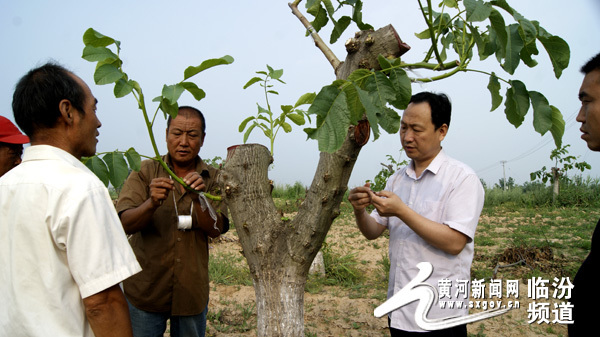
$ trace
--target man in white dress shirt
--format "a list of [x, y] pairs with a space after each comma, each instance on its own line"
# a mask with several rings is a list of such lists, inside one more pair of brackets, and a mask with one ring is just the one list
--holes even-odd
[[[438, 290], [438, 281], [449, 282], [452, 286], [450, 294], [452, 300], [464, 302], [463, 308], [441, 308], [436, 302], [426, 316], [430, 319], [467, 315], [468, 292], [457, 295], [458, 282], [470, 281], [470, 270], [473, 257], [473, 239], [484, 201], [484, 191], [480, 181], [472, 169], [460, 162], [447, 156], [442, 149], [441, 143], [449, 130], [451, 111], [451, 105], [446, 95], [424, 92], [413, 95], [402, 117], [400, 135], [402, 146], [411, 163], [390, 177], [384, 191], [371, 191], [369, 184], [350, 190], [349, 200], [353, 206], [357, 224], [364, 236], [371, 240], [380, 237], [387, 228], [390, 234], [389, 253], [390, 267], [388, 299], [416, 277], [419, 270], [416, 264], [429, 261], [433, 267], [433, 274], [425, 281]], [[389, 317], [391, 336], [467, 336], [466, 324], [441, 330], [427, 331], [417, 325], [414, 317], [418, 300], [391, 312]], [[371, 214], [366, 212], [367, 205], [373, 205], [375, 209]]]
[[51, 63], [29, 71], [17, 84], [13, 98], [13, 110], [16, 123], [30, 137], [31, 145], [25, 151], [22, 163], [4, 175], [0, 179], [0, 336], [75, 336], [79, 337], [132, 336], [131, 324], [127, 303], [119, 285], [125, 279], [141, 270], [124, 232], [106, 187], [80, 160], [84, 156], [94, 156], [101, 124], [96, 115], [96, 100], [87, 85], [78, 77], [60, 66]]

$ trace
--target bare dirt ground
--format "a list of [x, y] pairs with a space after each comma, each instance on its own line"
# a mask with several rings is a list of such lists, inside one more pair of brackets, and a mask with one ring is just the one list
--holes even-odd
[[[305, 336], [389, 336], [387, 325], [387, 318], [375, 318], [372, 311], [385, 300], [385, 293], [368, 284], [375, 282], [377, 273], [381, 273], [379, 263], [388, 250], [388, 239], [383, 237], [373, 241], [368, 241], [362, 237], [349, 218], [342, 216], [334, 222], [326, 240], [329, 245], [341, 252], [357, 252], [356, 258], [359, 262], [359, 268], [367, 275], [364, 286], [357, 289], [350, 289], [334, 286], [324, 286], [318, 292], [305, 293]], [[211, 296], [209, 306], [209, 318], [207, 336], [255, 336], [256, 316], [254, 304], [255, 298], [253, 286], [227, 286], [211, 284]], [[532, 300], [527, 297], [527, 283], [523, 280], [519, 280], [519, 308], [497, 317], [469, 324], [468, 329], [470, 336], [478, 337], [563, 336], [567, 336], [567, 328], [564, 324], [529, 323], [528, 307]], [[240, 253], [241, 247], [234, 230], [226, 234], [224, 239], [211, 244], [211, 254], [216, 254], [233, 252]], [[477, 261], [481, 253], [476, 250], [474, 267], [483, 268], [490, 265], [489, 261]], [[550, 314], [554, 308], [554, 301], [549, 299]], [[524, 266], [515, 266], [516, 271], [521, 267], [526, 274], [528, 268]], [[555, 316], [549, 315], [549, 321]], [[476, 309], [469, 312], [475, 313]]]

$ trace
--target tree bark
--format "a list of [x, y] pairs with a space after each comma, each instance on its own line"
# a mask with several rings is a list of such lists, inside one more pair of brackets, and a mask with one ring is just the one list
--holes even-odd
[[[290, 221], [284, 220], [276, 208], [271, 196], [272, 184], [267, 175], [269, 165], [273, 161], [267, 148], [256, 144], [234, 146], [229, 149], [219, 182], [225, 193], [225, 197], [253, 279], [256, 297], [257, 319], [257, 336], [304, 336], [304, 288], [311, 263], [320, 249], [333, 221], [340, 213], [339, 207], [346, 191], [348, 182], [361, 148], [368, 140], [369, 126], [361, 122], [357, 127], [351, 126], [340, 149], [333, 153], [322, 152], [311, 186], [295, 217]], [[407, 49], [401, 46], [401, 42], [391, 27], [381, 30], [389, 38], [379, 38], [379, 31], [367, 33], [363, 39], [374, 38], [367, 49], [380, 50], [397, 50], [384, 55], [398, 57]], [[349, 75], [357, 64], [353, 59], [358, 53], [352, 52], [336, 73], [338, 79]], [[378, 66], [377, 54], [369, 53], [368, 63]], [[377, 44], [395, 44], [383, 48]], [[365, 60], [367, 56], [362, 56], [358, 61]]]
[[348, 40], [345, 44], [348, 54], [345, 61], [340, 64], [335, 70], [337, 79], [346, 79], [355, 69], [368, 69], [381, 70], [378, 60], [379, 55], [388, 58], [398, 58], [409, 50], [411, 47], [402, 41], [392, 25], [388, 25], [375, 31], [360, 31], [356, 33], [354, 37]]
[[559, 169], [555, 167], [552, 167], [551, 169], [553, 177], [553, 196], [552, 203], [555, 204], [557, 200], [559, 194], [560, 186], [560, 176]]
[[243, 253], [248, 263], [255, 288], [257, 315], [257, 336], [304, 336], [304, 288], [311, 263], [318, 252], [333, 221], [340, 214], [339, 207], [347, 187], [347, 183], [361, 148], [354, 140], [354, 132], [352, 127], [341, 149], [332, 154], [322, 153], [313, 181], [304, 201], [299, 208], [298, 214], [290, 221], [284, 221], [277, 210], [271, 197], [271, 183], [267, 175], [268, 167], [272, 160], [267, 148], [259, 144], [241, 145], [230, 148], [220, 179], [234, 224], [242, 246]]

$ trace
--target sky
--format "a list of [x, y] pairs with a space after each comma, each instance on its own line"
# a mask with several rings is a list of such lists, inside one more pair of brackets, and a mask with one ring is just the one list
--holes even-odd
[[[154, 156], [142, 116], [132, 95], [117, 100], [112, 93], [113, 85], [97, 86], [93, 80], [94, 64], [82, 59], [83, 33], [90, 27], [121, 42], [124, 71], [141, 85], [151, 111], [157, 108], [151, 99], [159, 95], [164, 84], [173, 84], [182, 80], [185, 67], [199, 65], [203, 60], [230, 55], [235, 59], [234, 64], [212, 68], [191, 79], [206, 92], [206, 98], [197, 103], [189, 93], [183, 94], [179, 104], [196, 106], [206, 116], [207, 136], [200, 154], [203, 158], [226, 157], [226, 147], [243, 143], [243, 134], [238, 132], [238, 126], [246, 117], [257, 114], [257, 103], [265, 106], [263, 89], [256, 85], [244, 90], [243, 85], [267, 64], [276, 69], [284, 69], [283, 83], [276, 86], [279, 96], [272, 97], [270, 103], [278, 116], [280, 105], [293, 104], [303, 93], [316, 92], [336, 79], [333, 70], [284, 1], [154, 1], [109, 0], [98, 2], [76, 1], [14, 1], [0, 0], [0, 43], [4, 50], [0, 64], [0, 114], [14, 121], [11, 106], [15, 83], [29, 70], [52, 60], [64, 65], [87, 83], [98, 100], [98, 117], [102, 123], [97, 151], [102, 152], [134, 148], [143, 155]], [[549, 156], [554, 146], [550, 132], [543, 136], [533, 131], [531, 110], [522, 126], [516, 129], [504, 118], [503, 105], [491, 113], [491, 100], [487, 87], [488, 77], [472, 73], [461, 73], [447, 80], [426, 84], [413, 84], [413, 93], [426, 90], [448, 94], [453, 104], [452, 124], [443, 145], [445, 152], [473, 168], [488, 185], [496, 183], [505, 175], [520, 184], [529, 180], [529, 173], [552, 165]], [[526, 18], [537, 21], [550, 33], [562, 37], [570, 45], [571, 59], [560, 80], [555, 78], [547, 55], [539, 43], [538, 66], [531, 69], [521, 64], [513, 77], [501, 71], [492, 56], [484, 61], [474, 60], [469, 67], [498, 72], [499, 77], [520, 79], [532, 90], [539, 91], [562, 112], [566, 122], [563, 144], [570, 144], [569, 153], [592, 165], [592, 170], [583, 174], [596, 178], [600, 163], [600, 155], [591, 152], [580, 138], [579, 124], [574, 121], [580, 106], [577, 96], [583, 77], [579, 70], [585, 62], [600, 51], [600, 3], [595, 0], [562, 1], [556, 0], [513, 1], [509, 3]], [[268, 176], [277, 184], [311, 183], [319, 158], [317, 142], [307, 139], [302, 127], [295, 126], [290, 134], [280, 133], [275, 140], [274, 164]], [[402, 59], [407, 62], [421, 61], [428, 47], [413, 34], [426, 28], [415, 1], [364, 0], [363, 20], [376, 28], [392, 24], [403, 41], [413, 47]], [[379, 172], [388, 155], [404, 161], [398, 134], [383, 133], [378, 140], [368, 142], [361, 151], [349, 182], [349, 187], [361, 185]], [[346, 57], [343, 42], [359, 30], [352, 24], [332, 48], [341, 61]], [[154, 128], [161, 155], [167, 151], [164, 139], [166, 124], [160, 113]], [[257, 129], [247, 141], [268, 146], [268, 140]], [[328, 42], [330, 30], [324, 29], [323, 39]], [[410, 76], [425, 76], [419, 72]], [[306, 13], [302, 2], [300, 9]]]

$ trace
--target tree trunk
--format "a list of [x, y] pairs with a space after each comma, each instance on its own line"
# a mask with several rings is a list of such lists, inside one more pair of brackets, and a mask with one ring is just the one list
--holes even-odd
[[[267, 175], [268, 167], [273, 161], [267, 148], [256, 144], [234, 146], [229, 149], [219, 182], [225, 192], [225, 197], [252, 276], [256, 295], [257, 321], [257, 336], [304, 336], [304, 288], [311, 263], [320, 249], [333, 221], [340, 213], [339, 207], [347, 188], [347, 184], [361, 148], [368, 140], [370, 131], [367, 121], [362, 121], [357, 127], [351, 126], [340, 149], [333, 153], [321, 152], [319, 162], [311, 185], [303, 202], [300, 206], [297, 215], [290, 221], [282, 219], [282, 215], [277, 211], [271, 196], [272, 184]], [[337, 78], [345, 78], [362, 63], [369, 62], [371, 68], [379, 69], [378, 54], [364, 52], [385, 50], [385, 56], [398, 57], [409, 49], [400, 40], [392, 26], [387, 26], [375, 32], [369, 31], [364, 36], [357, 34], [354, 42], [358, 44], [358, 49], [351, 52], [343, 63], [336, 70]]]
[[253, 280], [256, 295], [257, 321], [257, 336], [304, 336], [304, 288], [311, 263], [318, 252], [333, 221], [340, 214], [339, 207], [347, 187], [347, 183], [361, 147], [355, 141], [352, 127], [341, 149], [332, 154], [322, 153], [314, 179], [305, 199], [293, 220], [285, 221], [277, 210], [271, 197], [272, 184], [267, 177], [268, 167], [272, 160], [268, 148], [255, 144], [237, 146], [230, 148], [219, 182], [223, 187], [231, 215], [241, 242], [243, 253], [248, 263]]
[[552, 201], [554, 205], [558, 197], [560, 188], [560, 176], [559, 169], [555, 167], [552, 167], [551, 170], [552, 170], [553, 180], [553, 197]]

